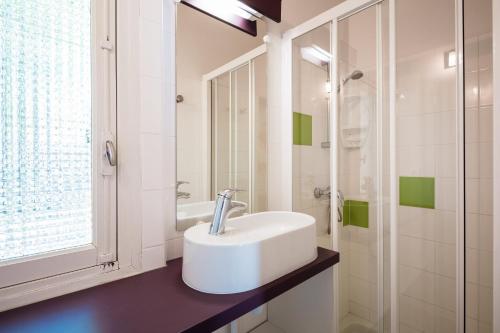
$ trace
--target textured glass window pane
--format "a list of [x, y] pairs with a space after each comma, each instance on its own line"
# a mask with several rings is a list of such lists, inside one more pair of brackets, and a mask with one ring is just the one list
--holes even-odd
[[15, 258], [92, 243], [91, 150], [91, 38], [90, 0], [0, 0], [0, 137], [1, 141], [0, 236], [0, 260]]

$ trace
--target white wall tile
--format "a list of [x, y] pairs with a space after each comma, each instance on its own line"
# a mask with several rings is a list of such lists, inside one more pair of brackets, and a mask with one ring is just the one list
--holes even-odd
[[370, 308], [370, 291], [371, 283], [361, 279], [351, 276], [350, 278], [349, 299], [365, 307]]
[[[477, 157], [476, 156], [479, 166], [480, 178], [492, 180], [493, 176], [493, 144], [490, 142], [480, 142], [479, 145], [479, 153]], [[467, 158], [466, 163], [470, 160]]]
[[161, 57], [162, 53], [162, 28], [161, 24], [142, 19], [140, 22], [140, 58], [141, 56], [140, 68], [141, 74], [154, 77], [162, 78], [162, 61]]
[[183, 251], [183, 237], [178, 238], [170, 239], [167, 242], [167, 260], [172, 260], [177, 258], [182, 257]]
[[466, 283], [466, 315], [471, 318], [476, 319], [478, 318], [479, 304], [479, 286], [476, 284], [470, 283]]
[[490, 215], [479, 215], [479, 239], [481, 240], [479, 243], [479, 249], [486, 251], [493, 251], [493, 217]]
[[455, 312], [443, 309], [438, 307], [434, 307], [435, 311], [435, 332], [446, 333], [452, 333], [456, 332], [456, 317]]
[[465, 143], [465, 154], [466, 158], [465, 169], [465, 177], [469, 179], [475, 179], [479, 178], [480, 174], [479, 146], [479, 142], [475, 142], [471, 143]]
[[440, 112], [438, 115], [438, 128], [440, 129], [438, 132], [438, 137], [437, 142], [440, 144], [451, 144], [455, 143], [456, 139], [456, 111], [448, 111], [446, 112]]
[[412, 207], [400, 206], [399, 211], [399, 234], [430, 240], [435, 240], [436, 225], [437, 221], [436, 216], [437, 211], [435, 210]]
[[479, 110], [476, 103], [476, 106], [471, 108], [466, 108], [465, 113], [465, 142], [467, 143], [474, 142], [478, 142], [480, 134], [479, 132], [480, 126], [480, 119]]
[[466, 72], [464, 76], [465, 82], [464, 92], [465, 102], [465, 107], [477, 107], [479, 99], [479, 90], [478, 83], [479, 85], [478, 76], [478, 71], [472, 72]]
[[440, 145], [436, 147], [436, 167], [437, 171], [436, 173], [437, 177], [455, 178], [456, 174], [456, 148], [454, 144], [448, 144], [446, 145]]
[[478, 137], [480, 142], [492, 142], [493, 138], [493, 112], [491, 107], [484, 107], [479, 109], [479, 135]]
[[[478, 320], [470, 317], [466, 317], [466, 323], [465, 321], [466, 327], [466, 329], [465, 327], [467, 333], [478, 333]], [[490, 330], [486, 332], [490, 333], [492, 331]]]
[[434, 284], [434, 274], [418, 269], [406, 266], [400, 265], [399, 274], [399, 283], [400, 293], [404, 295], [412, 297], [429, 303], [433, 303], [434, 301], [435, 288]]
[[436, 217], [435, 218], [435, 239], [436, 241], [448, 244], [456, 244], [456, 216], [455, 212], [448, 211], [444, 211], [436, 210], [435, 213]]
[[142, 132], [159, 134], [162, 129], [162, 102], [161, 79], [147, 76], [143, 76], [140, 80], [141, 92], [140, 128]]
[[492, 323], [493, 305], [493, 291], [491, 287], [485, 287], [479, 286], [479, 321], [485, 323]]
[[466, 211], [469, 213], [479, 213], [479, 181], [476, 179], [470, 179], [466, 180], [466, 191], [465, 195], [466, 199]]
[[370, 320], [370, 309], [367, 307], [355, 302], [351, 301], [349, 301], [349, 312], [360, 318], [367, 320]]
[[435, 244], [434, 242], [416, 238], [412, 237], [402, 236], [401, 235], [399, 243], [400, 251], [400, 255], [399, 260], [401, 264], [416, 268], [423, 269], [430, 272], [435, 272]]
[[162, 23], [162, 7], [163, 1], [161, 0], [140, 0], [140, 15], [141, 17], [146, 19], [151, 20], [157, 23]]
[[165, 150], [162, 155], [163, 161], [162, 159], [163, 173], [163, 188], [176, 188], [176, 183], [177, 179], [176, 172], [176, 137], [165, 137], [164, 140], [165, 146]]
[[470, 248], [467, 248], [465, 253], [466, 257], [466, 281], [469, 282], [477, 284], [479, 283], [479, 250]]
[[433, 332], [435, 319], [434, 312], [434, 307], [429, 304], [411, 297], [400, 295], [400, 323], [404, 324], [408, 326], [421, 332]]
[[482, 286], [493, 287], [493, 252], [487, 251], [479, 251], [479, 281]]
[[436, 178], [435, 183], [436, 199], [435, 197], [436, 203], [436, 209], [448, 211], [455, 211], [456, 203], [456, 183], [455, 179], [447, 178]]
[[157, 134], [141, 134], [141, 146], [142, 188], [145, 190], [159, 190], [163, 189], [164, 179], [164, 170], [162, 164], [164, 147], [162, 144], [162, 136]]
[[493, 104], [492, 85], [493, 82], [492, 77], [492, 72], [491, 68], [484, 70], [480, 70], [479, 75], [479, 100], [480, 106], [490, 106]]
[[438, 275], [435, 275], [435, 287], [436, 292], [435, 297], [436, 305], [451, 311], [455, 311], [456, 307], [456, 280], [454, 279]]
[[479, 214], [467, 213], [465, 223], [466, 228], [466, 232], [465, 236], [466, 240], [466, 247], [468, 248], [479, 249], [480, 243], [479, 239], [480, 229], [480, 219]]
[[436, 246], [436, 273], [449, 277], [455, 278], [456, 274], [456, 248], [454, 245], [450, 245], [437, 243]]
[[166, 263], [165, 256], [165, 245], [160, 245], [154, 247], [143, 249], [142, 256], [142, 267], [144, 271], [152, 270], [157, 268], [164, 267]]
[[155, 190], [151, 191], [142, 191], [142, 247], [147, 248], [163, 244], [165, 240], [165, 216], [164, 212], [165, 202], [165, 197], [163, 191], [159, 190]]
[[493, 215], [493, 183], [491, 179], [480, 179], [479, 184], [479, 212], [484, 215]]

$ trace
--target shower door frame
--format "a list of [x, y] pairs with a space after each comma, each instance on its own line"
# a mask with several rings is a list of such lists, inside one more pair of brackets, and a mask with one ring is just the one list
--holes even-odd
[[[292, 98], [292, 69], [292, 43], [294, 39], [330, 22], [330, 45], [333, 63], [330, 67], [330, 91], [335, 92], [338, 85], [337, 34], [339, 21], [379, 3], [384, 0], [347, 0], [342, 3], [285, 32], [282, 38], [282, 109], [281, 117], [288, 126], [284, 133], [287, 137], [282, 152], [285, 165], [289, 166], [285, 173], [290, 177], [289, 182], [284, 186], [289, 193], [284, 209], [292, 210], [292, 167], [293, 163], [292, 142], [293, 111]], [[455, 44], [457, 57], [461, 61], [457, 64], [456, 81], [456, 108], [457, 112], [456, 131], [456, 171], [457, 177], [456, 190], [456, 332], [464, 332], [465, 326], [465, 198], [464, 171], [464, 117], [463, 84], [464, 80], [463, 67], [463, 0], [455, 0]], [[390, 223], [390, 332], [399, 332], [398, 238], [398, 187], [396, 143], [396, 0], [386, 0], [388, 4], [389, 22], [389, 104], [389, 129]], [[337, 154], [334, 150], [337, 146], [337, 105], [337, 94], [331, 94], [330, 103], [331, 114], [330, 119], [330, 182], [332, 194], [337, 192]], [[377, 298], [378, 323], [379, 331], [383, 333], [383, 312], [384, 308], [383, 289], [383, 243], [379, 241], [377, 253], [378, 275]], [[333, 321], [338, 332], [340, 323], [339, 312], [339, 294], [333, 295], [334, 308]], [[334, 250], [338, 250], [338, 228], [332, 227], [331, 242]], [[339, 275], [338, 268], [334, 268], [334, 291], [339, 290]], [[500, 265], [495, 265], [495, 272], [495, 286], [500, 285]], [[378, 233], [379, 237], [383, 236], [383, 220], [379, 218]], [[495, 301], [495, 314], [500, 314], [500, 301]], [[332, 209], [329, 221], [336, 221], [336, 210]], [[332, 195], [330, 205], [336, 207], [336, 195]], [[500, 13], [500, 0], [492, 0], [497, 4], [496, 11]], [[496, 173], [500, 178], [500, 162], [495, 167]], [[496, 69], [497, 84], [500, 80], [500, 69]], [[495, 253], [500, 252], [500, 246], [496, 243]], [[495, 234], [500, 236], [500, 228], [495, 228]], [[500, 24], [496, 24], [496, 30], [500, 35]], [[377, 74], [382, 71], [377, 62]], [[499, 84], [494, 86], [500, 95]], [[500, 135], [496, 135], [498, 144], [500, 145]], [[380, 18], [380, 10], [377, 10], [377, 17]], [[500, 293], [496, 287], [496, 293], [500, 298]], [[500, 153], [495, 158], [500, 161]], [[495, 322], [494, 329], [499, 325]], [[495, 200], [500, 203], [500, 199]]]
[[213, 180], [212, 177], [212, 112], [211, 107], [212, 103], [211, 96], [209, 92], [211, 81], [226, 73], [230, 74], [242, 66], [249, 65], [249, 115], [250, 119], [249, 142], [252, 149], [249, 149], [249, 177], [248, 181], [250, 185], [248, 200], [248, 211], [252, 213], [253, 205], [253, 167], [255, 140], [255, 132], [254, 121], [255, 115], [254, 90], [254, 79], [253, 75], [254, 71], [253, 61], [260, 56], [266, 54], [267, 50], [267, 45], [263, 44], [232, 60], [220, 67], [202, 76], [202, 125], [202, 136], [205, 140], [205, 144], [202, 148], [202, 170], [205, 170], [202, 175], [202, 190], [203, 196], [212, 201], [212, 195], [216, 196], [212, 191]]
[[[384, 0], [347, 0], [298, 26], [287, 31], [283, 36], [282, 52], [284, 60], [282, 105], [284, 118], [292, 128], [292, 93], [293, 89], [292, 84], [292, 43], [294, 39], [326, 24], [330, 23], [330, 51], [332, 55], [332, 60], [330, 68], [330, 91], [335, 92], [338, 85], [337, 36], [338, 22], [355, 14], [383, 2]], [[330, 96], [330, 138], [330, 186], [332, 195], [330, 199], [330, 207], [337, 207], [337, 198], [335, 194], [338, 188], [337, 181], [337, 153], [336, 149], [338, 145], [337, 132], [337, 94], [333, 93]], [[378, 330], [383, 333], [383, 299], [383, 243], [378, 241], [377, 248], [377, 306]], [[336, 220], [337, 209], [332, 209], [330, 219], [332, 233], [330, 241], [334, 250], [339, 250], [339, 240], [338, 228], [333, 225]], [[334, 309], [333, 318], [333, 324], [337, 331], [340, 332], [339, 301], [339, 295], [336, 291], [333, 296]], [[377, 233], [378, 239], [383, 238], [383, 221], [380, 217], [381, 208], [379, 200], [382, 188], [378, 188], [377, 193], [377, 201], [379, 206], [377, 210], [377, 218], [378, 222]], [[377, 40], [377, 57], [379, 54], [381, 41], [380, 24], [381, 8], [377, 6]], [[390, 33], [390, 59], [395, 60], [394, 54], [395, 37]], [[339, 290], [339, 275], [338, 268], [334, 268], [334, 291]], [[290, 142], [288, 154], [290, 168], [292, 168], [293, 157], [292, 152], [292, 142]], [[377, 60], [377, 81], [382, 71], [382, 63]], [[377, 114], [379, 107], [381, 89], [377, 89]], [[391, 121], [395, 114], [394, 109], [395, 103], [390, 103], [391, 111]], [[390, 81], [394, 81], [392, 66], [395, 62], [391, 60]], [[388, 0], [390, 15], [395, 0]], [[394, 206], [393, 190], [391, 191], [391, 214]], [[396, 98], [390, 90], [390, 99]], [[396, 310], [398, 306], [391, 306], [391, 311]], [[398, 279], [391, 279], [391, 289], [393, 289], [392, 282]], [[391, 305], [393, 301], [397, 304], [397, 298], [391, 300]], [[380, 158], [377, 151], [377, 165]], [[391, 332], [398, 332], [392, 329], [393, 326], [391, 322]], [[391, 189], [394, 184], [391, 176]], [[391, 131], [391, 139], [395, 133]], [[382, 171], [378, 170], [377, 176]], [[391, 274], [396, 273], [391, 270]], [[288, 208], [292, 210], [293, 206]]]

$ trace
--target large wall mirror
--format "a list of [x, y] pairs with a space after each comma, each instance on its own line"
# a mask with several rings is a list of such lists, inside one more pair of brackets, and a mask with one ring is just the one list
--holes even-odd
[[252, 37], [182, 4], [177, 4], [177, 61], [176, 65], [177, 79], [177, 230], [182, 231], [198, 223], [211, 222], [218, 192], [227, 189], [238, 189], [232, 199], [245, 207], [236, 214], [254, 213], [267, 210], [267, 81], [266, 77], [267, 61], [266, 47], [262, 40], [266, 32], [265, 21], [257, 21], [259, 36]]

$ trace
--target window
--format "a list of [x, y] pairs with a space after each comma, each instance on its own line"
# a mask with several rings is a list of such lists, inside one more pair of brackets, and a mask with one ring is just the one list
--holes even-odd
[[1, 157], [0, 186], [0, 287], [12, 285], [97, 265], [102, 262], [115, 260], [116, 200], [116, 188], [115, 171], [110, 160], [113, 148], [116, 119], [114, 108], [115, 81], [113, 39], [114, 13], [114, 1], [90, 0], [55, 1], [43, 0], [0, 1], [0, 151]]

